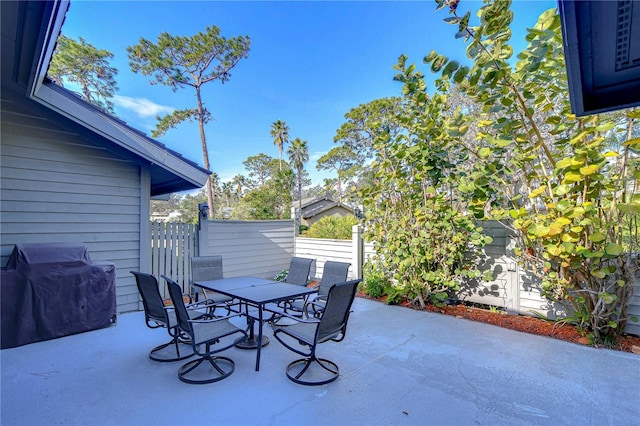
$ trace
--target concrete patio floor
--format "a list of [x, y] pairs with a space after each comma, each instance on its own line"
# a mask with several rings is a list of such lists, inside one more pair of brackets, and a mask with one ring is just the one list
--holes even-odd
[[167, 340], [167, 331], [146, 329], [142, 312], [119, 315], [117, 326], [1, 351], [1, 425], [13, 425], [359, 425], [640, 425], [640, 355], [582, 346], [447, 316], [392, 306], [357, 297], [345, 341], [321, 345], [318, 355], [335, 361], [341, 367], [341, 377], [331, 384], [315, 387], [298, 386], [287, 379], [283, 368], [297, 356], [284, 348], [274, 339], [263, 350], [260, 372], [254, 371], [255, 352], [233, 348], [223, 353], [236, 361], [236, 371], [227, 380], [207, 385], [188, 385], [178, 381], [177, 370], [183, 362], [157, 363], [147, 359], [149, 349]]

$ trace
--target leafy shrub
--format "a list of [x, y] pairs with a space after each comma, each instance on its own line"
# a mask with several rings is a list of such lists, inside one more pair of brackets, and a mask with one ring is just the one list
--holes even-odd
[[337, 239], [348, 240], [352, 238], [352, 226], [358, 223], [357, 219], [353, 216], [347, 216], [340, 217], [332, 216], [326, 216], [311, 225], [303, 234], [303, 236], [311, 238], [316, 238]]
[[[631, 297], [636, 266], [625, 250], [637, 251], [638, 217], [640, 213], [640, 196], [637, 192], [638, 166], [635, 153], [640, 147], [640, 138], [635, 137], [640, 119], [640, 111], [631, 109], [622, 112], [579, 117], [572, 114], [568, 90], [560, 17], [554, 9], [544, 12], [525, 38], [529, 45], [512, 62], [513, 48], [510, 43], [513, 14], [507, 1], [487, 1], [477, 14], [480, 19], [478, 27], [470, 24], [470, 11], [463, 16], [457, 14], [457, 2], [437, 0], [439, 9], [448, 7], [450, 16], [445, 21], [458, 27], [456, 38], [464, 39], [470, 67], [432, 51], [423, 61], [442, 77], [435, 82], [442, 93], [431, 98], [431, 104], [453, 84], [479, 106], [482, 113], [471, 117], [461, 108], [444, 127], [448, 136], [456, 138], [454, 146], [466, 146], [470, 157], [475, 157], [472, 169], [460, 177], [457, 190], [469, 195], [468, 208], [475, 218], [501, 220], [512, 224], [518, 238], [516, 252], [524, 266], [540, 278], [544, 296], [561, 304], [573, 315], [565, 320], [574, 322], [592, 335], [595, 342], [611, 343], [623, 329], [628, 319], [627, 304]], [[399, 64], [406, 92], [424, 94], [422, 77], [402, 57]]]
[[376, 265], [367, 264], [363, 272], [365, 285], [363, 290], [372, 297], [379, 298], [385, 294], [385, 288], [389, 285], [389, 281], [383, 270]]
[[284, 269], [286, 270], [283, 270], [274, 277], [274, 280], [284, 282], [286, 279], [288, 275], [289, 270], [288, 269]]

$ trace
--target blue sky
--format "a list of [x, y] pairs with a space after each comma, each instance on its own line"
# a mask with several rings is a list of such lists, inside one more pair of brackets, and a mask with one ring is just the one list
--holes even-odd
[[[237, 174], [248, 175], [242, 163], [247, 157], [263, 153], [278, 158], [278, 152], [269, 133], [272, 122], [283, 119], [289, 126], [291, 139], [298, 137], [308, 141], [310, 160], [305, 167], [315, 184], [321, 184], [324, 177], [334, 177], [329, 173], [316, 171], [316, 160], [335, 146], [333, 139], [347, 112], [359, 105], [379, 98], [400, 95], [402, 85], [392, 80], [398, 55], [405, 54], [422, 69], [422, 58], [432, 50], [464, 61], [464, 42], [453, 38], [457, 28], [442, 22], [448, 15], [446, 11], [435, 12], [435, 1], [383, 1], [255, 1], [72, 1], [63, 30], [63, 34], [76, 39], [80, 36], [98, 48], [107, 49], [115, 55], [112, 64], [120, 71], [116, 79], [119, 87], [115, 102], [117, 115], [130, 125], [149, 134], [155, 125], [155, 115], [195, 106], [194, 92], [188, 88], [174, 92], [168, 87], [149, 84], [149, 78], [130, 72], [125, 48], [135, 44], [143, 37], [155, 42], [161, 32], [187, 37], [206, 30], [206, 26], [217, 25], [225, 37], [248, 35], [252, 40], [249, 56], [234, 68], [230, 81], [224, 84], [217, 82], [206, 84], [202, 96], [214, 118], [206, 127], [211, 167], [225, 182]], [[553, 0], [515, 0], [512, 7], [515, 16], [513, 41], [516, 54], [524, 47], [525, 28], [533, 26], [541, 12], [557, 5]], [[202, 154], [197, 123], [184, 123], [157, 140], [202, 166]], [[483, 4], [479, 1], [462, 0], [459, 10], [471, 9], [473, 14]]]

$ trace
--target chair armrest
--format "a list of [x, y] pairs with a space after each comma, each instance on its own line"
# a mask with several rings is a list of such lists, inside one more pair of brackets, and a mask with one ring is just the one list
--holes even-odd
[[324, 300], [318, 296], [313, 300], [309, 301], [304, 305], [303, 310], [304, 315], [308, 317], [315, 317], [324, 310], [325, 303], [320, 303]]
[[225, 302], [221, 302], [217, 303], [211, 300], [208, 299], [200, 301], [190, 303], [184, 306], [188, 309], [194, 309], [207, 308], [213, 306], [223, 306]]
[[[289, 318], [294, 320], [297, 322], [302, 323], [306, 323], [315, 324], [320, 322], [320, 319], [312, 317], [312, 318], [305, 319], [300, 317], [293, 316], [285, 312], [274, 312], [283, 317]], [[287, 327], [285, 326], [287, 325], [283, 326], [281, 327]], [[275, 311], [271, 311], [269, 312], [273, 312]]]

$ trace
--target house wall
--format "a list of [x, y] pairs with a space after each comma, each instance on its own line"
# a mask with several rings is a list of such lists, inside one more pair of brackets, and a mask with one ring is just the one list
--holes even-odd
[[139, 299], [134, 279], [128, 271], [141, 269], [141, 235], [148, 237], [144, 230], [148, 225], [148, 216], [144, 216], [144, 224], [141, 228], [141, 203], [148, 202], [149, 186], [148, 173], [135, 164], [117, 158], [107, 150], [90, 144], [78, 136], [54, 125], [49, 121], [21, 111], [13, 111], [3, 102], [1, 138], [0, 177], [0, 228], [1, 232], [0, 253], [1, 262], [4, 267], [15, 243], [78, 242], [87, 244], [92, 260], [110, 262], [116, 265], [117, 298], [118, 312], [137, 309]]

